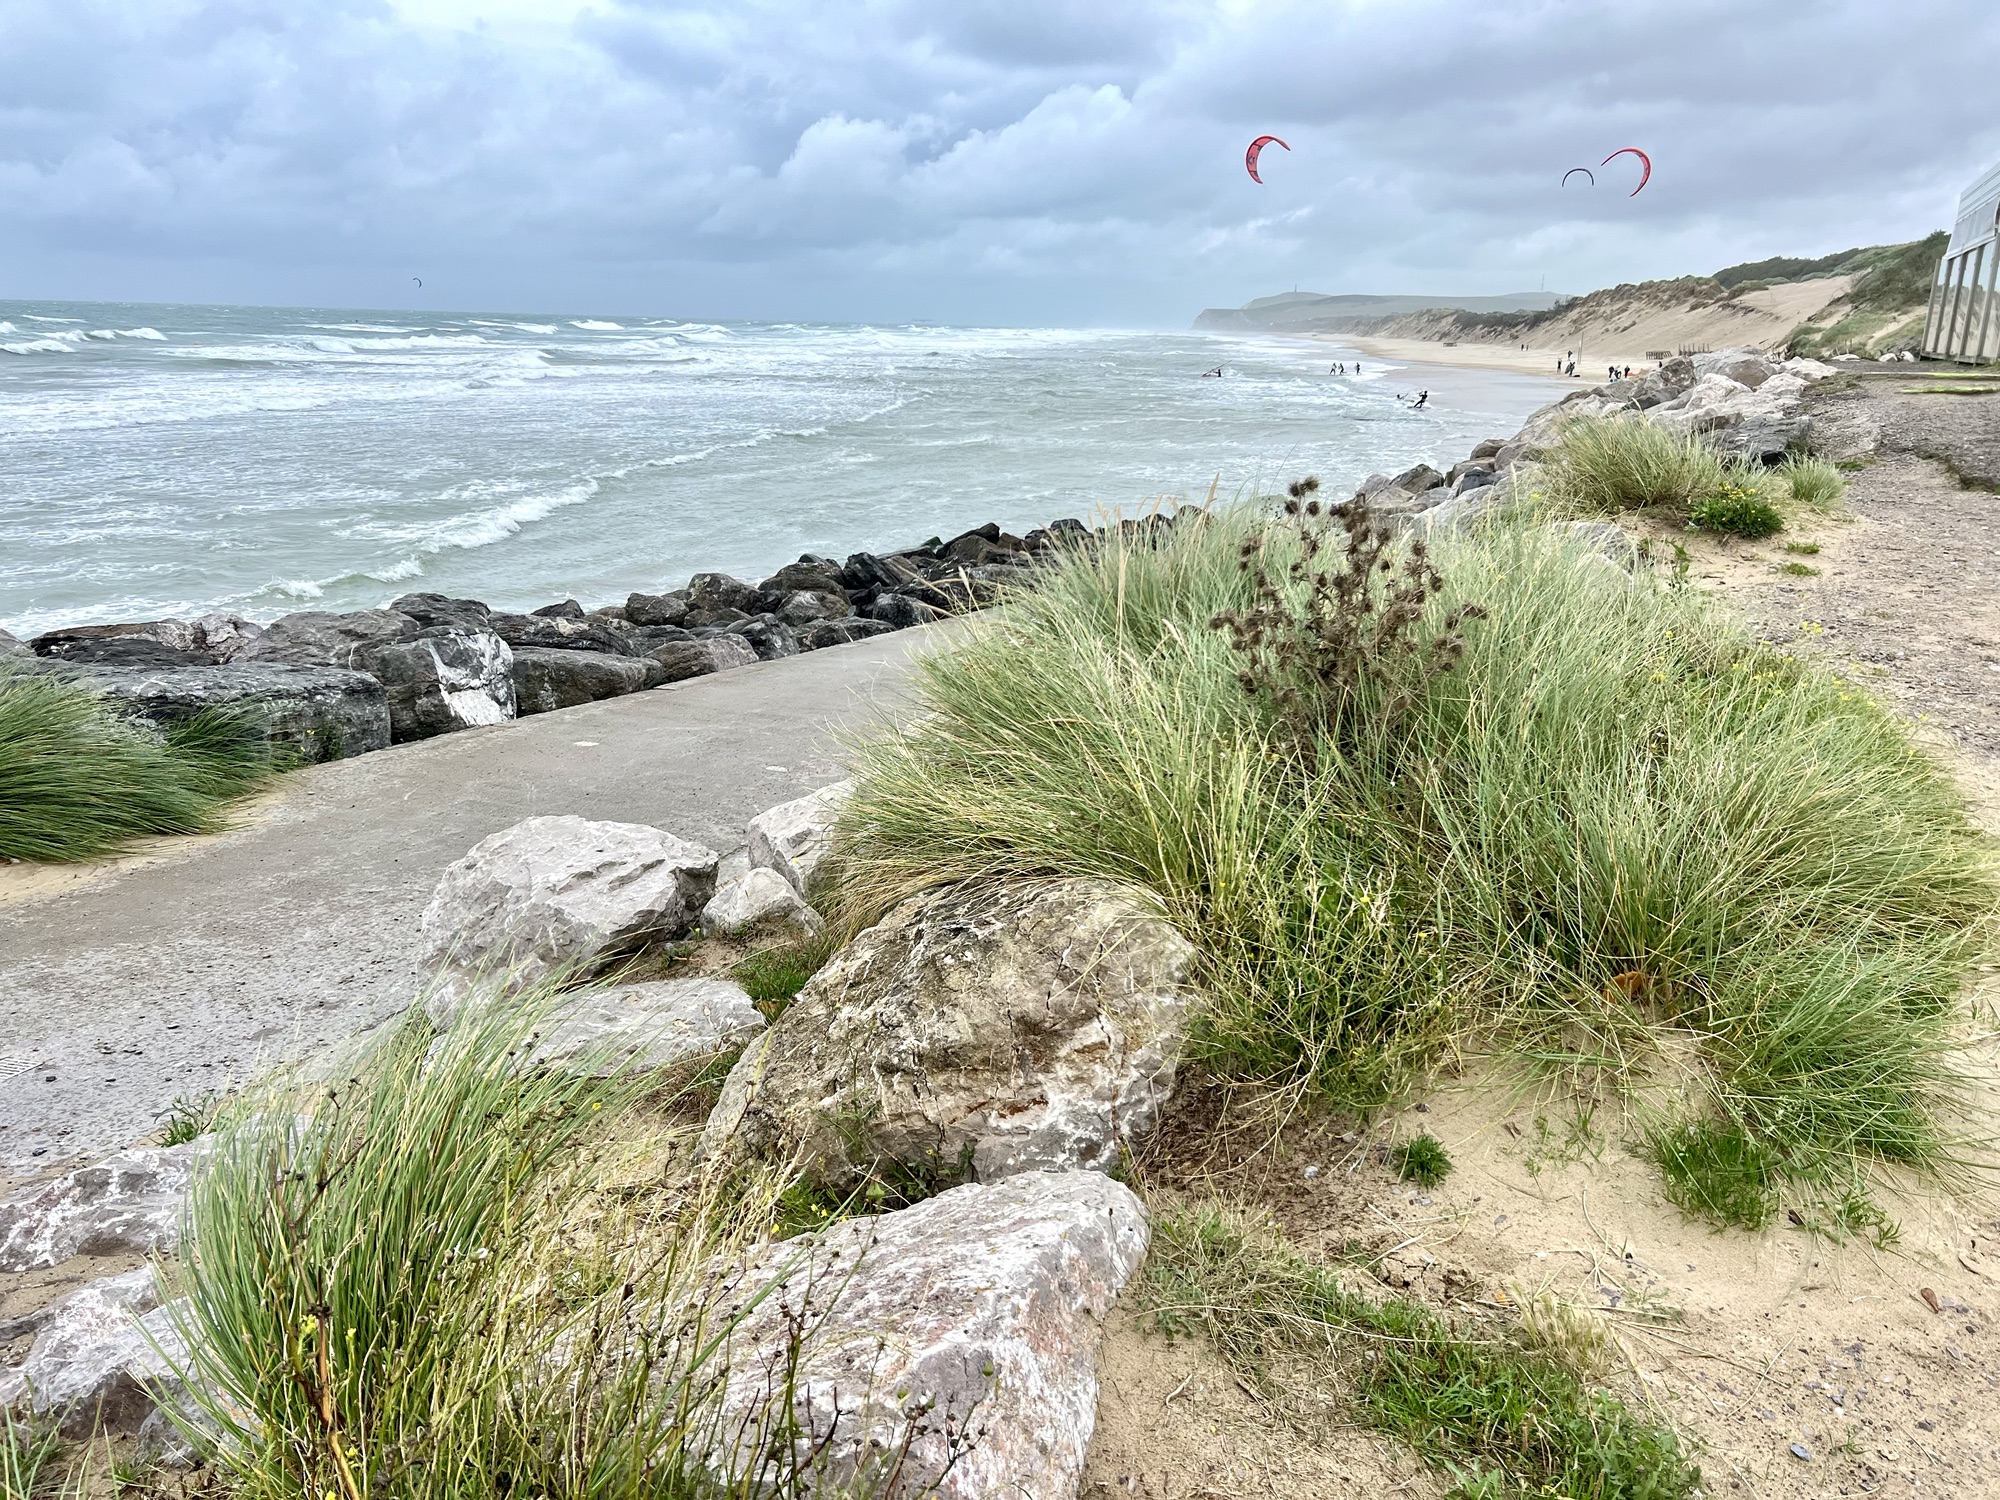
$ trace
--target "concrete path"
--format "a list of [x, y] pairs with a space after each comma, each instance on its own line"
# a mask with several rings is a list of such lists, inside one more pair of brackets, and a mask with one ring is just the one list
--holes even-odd
[[484, 837], [530, 815], [561, 813], [651, 824], [724, 851], [741, 844], [747, 818], [840, 776], [831, 729], [896, 709], [911, 652], [937, 637], [915, 629], [483, 730], [467, 731], [292, 774], [247, 826], [212, 838], [171, 841], [163, 858], [125, 862], [97, 876], [42, 872], [43, 891], [0, 903], [0, 1186], [121, 1147], [149, 1133], [170, 1101], [241, 1080], [261, 1063], [348, 1035], [402, 1009], [411, 999], [415, 924], [441, 871]]

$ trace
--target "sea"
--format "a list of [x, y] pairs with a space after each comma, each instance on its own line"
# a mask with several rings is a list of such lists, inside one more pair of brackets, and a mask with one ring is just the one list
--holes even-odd
[[892, 550], [992, 521], [1018, 534], [1062, 516], [1137, 515], [1159, 504], [1241, 501], [1311, 472], [1338, 495], [1371, 473], [1460, 458], [1477, 439], [1507, 434], [1564, 387], [1538, 376], [1384, 364], [1328, 342], [1187, 332], [693, 321], [587, 313], [469, 313], [0, 301], [0, 626], [23, 638], [58, 625], [184, 617], [217, 609], [264, 621], [298, 609], [362, 609], [422, 589], [521, 610], [572, 597], [587, 607], [677, 586], [704, 569], [758, 578], [800, 555]]

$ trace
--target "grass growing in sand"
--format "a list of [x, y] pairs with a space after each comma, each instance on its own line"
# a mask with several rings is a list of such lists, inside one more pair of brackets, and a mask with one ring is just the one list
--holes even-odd
[[[232, 1107], [190, 1195], [176, 1277], [202, 1427], [233, 1494], [260, 1500], [534, 1496], [663, 1500], [738, 1492], [701, 1468], [727, 1317], [710, 1260], [739, 1251], [769, 1227], [775, 1184], [665, 1171], [692, 1127], [669, 1125], [648, 1079], [521, 1069], [517, 1056], [538, 1008], [533, 996], [513, 1020], [459, 1026], [435, 1052], [427, 1025], [405, 1028], [346, 1082], [332, 1088], [281, 1087]], [[743, 1485], [775, 1479], [790, 1439], [774, 1433], [770, 1472]]]
[[0, 668], [0, 858], [52, 862], [82, 860], [108, 853], [141, 836], [206, 832], [218, 827], [227, 805], [268, 781], [275, 768], [258, 728], [240, 717], [212, 711], [184, 719], [159, 732], [125, 722], [82, 686], [47, 677], [10, 674]]
[[[1612, 1395], [1590, 1386], [1557, 1350], [1587, 1347], [1584, 1337], [1544, 1308], [1524, 1327], [1460, 1323], [1416, 1302], [1373, 1299], [1347, 1289], [1335, 1273], [1302, 1258], [1242, 1218], [1210, 1206], [1159, 1214], [1141, 1288], [1141, 1304], [1157, 1327], [1171, 1336], [1202, 1335], [1288, 1422], [1314, 1428], [1347, 1416], [1395, 1435], [1451, 1475], [1454, 1500], [1515, 1495], [1591, 1496], [1595, 1500], [1674, 1500], [1697, 1493], [1701, 1475], [1669, 1430], [1633, 1412]], [[1329, 1366], [1342, 1389], [1332, 1401], [1322, 1395]], [[1289, 1378], [1307, 1368], [1312, 1379]]]
[[[1355, 650], [1335, 709], [1302, 714], [1258, 677], [1213, 621], [1257, 606], [1259, 574], [1285, 579], [1299, 631], [1324, 639], [1340, 586], [1289, 575], [1313, 516], [1275, 523], [1245, 511], [1122, 536], [1053, 570], [1036, 590], [919, 669], [924, 715], [858, 754], [857, 791], [841, 822], [847, 917], [867, 921], [912, 892], [949, 881], [1089, 874], [1144, 886], [1199, 948], [1206, 1010], [1190, 1049], [1210, 1067], [1341, 1105], [1375, 1107], [1442, 1058], [1488, 1046], [1548, 1068], [1673, 1079], [1692, 1112], [1762, 1142], [1789, 1173], [1819, 1184], [1885, 1161], [1937, 1169], [1952, 1155], [1946, 1116], [1959, 1080], [1950, 1042], [1961, 984], [1984, 954], [1996, 890], [1992, 857], [1949, 781], [1878, 702], [1820, 667], [1761, 646], [1699, 593], [1607, 568], [1580, 545], [1524, 522], [1441, 544], [1429, 560], [1443, 580], [1414, 604], [1401, 649], [1377, 651], [1391, 574], [1366, 586], [1375, 610], [1339, 640]], [[1462, 620], [1454, 647], [1440, 633], [1468, 603], [1488, 617]]]
[[58, 1471], [62, 1441], [56, 1421], [15, 1415], [11, 1410], [0, 1408], [0, 1500], [49, 1500], [49, 1496], [75, 1494], [80, 1488], [80, 1475], [72, 1476], [72, 1483], [64, 1483]]

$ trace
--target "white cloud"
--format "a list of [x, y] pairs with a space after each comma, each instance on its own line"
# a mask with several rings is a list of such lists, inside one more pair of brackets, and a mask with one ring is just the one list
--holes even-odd
[[[1981, 0], [1678, 1], [1672, 8], [1611, 0], [959, 0], [315, 0], [13, 0], [0, 10], [0, 249], [28, 294], [376, 303], [400, 293], [414, 264], [452, 305], [625, 307], [704, 314], [1182, 321], [1198, 307], [1297, 283], [1334, 289], [1502, 291], [1536, 284], [1573, 288], [1913, 235], [1946, 222], [1957, 188], [2000, 149], [1988, 95], [2000, 10]], [[1652, 150], [1657, 173], [1644, 194], [1557, 187], [1562, 171], [1628, 143]], [[1288, 140], [1259, 189], [1241, 170], [1243, 144], [1267, 129]]]

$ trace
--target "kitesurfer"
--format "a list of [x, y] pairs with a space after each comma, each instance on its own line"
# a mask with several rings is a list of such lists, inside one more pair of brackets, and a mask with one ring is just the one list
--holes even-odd
[[1420, 393], [1412, 405], [1412, 410], [1421, 409], [1426, 406], [1428, 398], [1428, 389], [1423, 389]]

